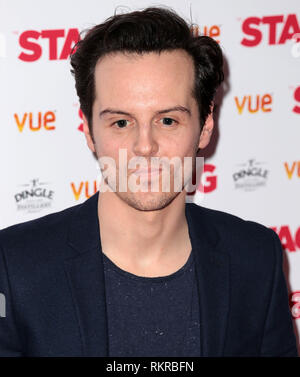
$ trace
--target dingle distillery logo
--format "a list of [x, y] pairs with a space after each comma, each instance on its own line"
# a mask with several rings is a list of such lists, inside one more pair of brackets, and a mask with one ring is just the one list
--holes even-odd
[[264, 166], [266, 164], [263, 162], [259, 162], [254, 159], [250, 159], [245, 163], [239, 164], [239, 169], [233, 174], [233, 178], [235, 189], [239, 189], [245, 191], [253, 191], [261, 187], [265, 186], [268, 178], [269, 172]]
[[40, 182], [38, 178], [36, 178], [29, 181], [29, 183], [22, 184], [20, 185], [21, 189], [14, 195], [18, 211], [22, 211], [24, 213], [35, 213], [40, 212], [45, 209], [51, 208], [53, 200], [54, 195], [54, 191], [49, 188], [49, 182]]

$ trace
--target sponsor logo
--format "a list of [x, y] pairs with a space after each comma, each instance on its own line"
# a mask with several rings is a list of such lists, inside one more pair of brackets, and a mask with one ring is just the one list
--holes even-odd
[[269, 227], [272, 229], [277, 233], [279, 238], [280, 238], [282, 245], [282, 247], [286, 250], [291, 252], [295, 252], [298, 249], [300, 249], [300, 227], [296, 230], [294, 234], [291, 231], [289, 226], [287, 225], [283, 225], [279, 227]]
[[56, 128], [54, 124], [56, 120], [55, 111], [47, 111], [45, 112], [39, 112], [35, 114], [32, 112], [20, 114], [14, 113], [14, 119], [17, 126], [19, 132], [23, 132], [24, 128], [34, 132], [39, 131], [43, 129], [47, 131], [52, 131]]
[[[216, 166], [212, 164], [204, 164], [203, 169], [203, 170], [199, 184], [196, 190], [187, 193], [187, 196], [193, 195], [198, 191], [202, 193], [210, 193], [216, 190], [217, 188], [217, 182], [218, 182], [216, 174], [212, 174], [216, 171]], [[193, 179], [193, 183], [195, 181], [194, 177]]]
[[[264, 40], [268, 45], [272, 45], [285, 44], [289, 40], [294, 39], [296, 34], [300, 33], [300, 28], [298, 19], [296, 14], [291, 14], [287, 15], [277, 15], [261, 17], [250, 17], [244, 20], [242, 24], [242, 30], [245, 35], [241, 42], [242, 45], [248, 47], [254, 47], [260, 44]], [[298, 42], [300, 38], [296, 36]]]
[[293, 110], [292, 111], [298, 114], [300, 114], [300, 86], [299, 86], [295, 89], [294, 94], [294, 98], [297, 103], [293, 108]]
[[209, 193], [215, 191], [217, 187], [217, 175], [213, 174], [216, 168], [216, 166], [212, 164], [204, 164], [204, 168], [202, 176], [201, 185], [200, 183], [199, 191], [203, 191], [205, 193]]
[[[33, 62], [39, 60], [42, 56], [46, 49], [47, 57], [50, 60], [66, 60], [69, 56], [75, 44], [80, 38], [79, 32], [77, 28], [71, 28], [67, 30], [63, 29], [41, 30], [43, 31], [29, 30], [25, 31], [20, 34], [19, 39], [19, 46], [23, 49], [18, 58], [25, 62]], [[59, 40], [62, 40], [63, 44], [62, 50], [58, 51]], [[48, 41], [48, 45], [46, 48], [45, 43], [41, 42], [44, 40]]]
[[82, 132], [83, 132], [83, 114], [81, 108], [79, 108], [78, 114], [81, 121], [81, 122], [78, 127], [77, 129]]
[[76, 201], [80, 200], [81, 199], [87, 199], [89, 198], [97, 192], [99, 188], [99, 182], [96, 178], [96, 180], [90, 181], [81, 181], [77, 183], [73, 182], [70, 184], [73, 195]]
[[233, 178], [234, 184], [236, 189], [240, 189], [244, 191], [253, 191], [266, 185], [269, 173], [269, 171], [264, 166], [266, 162], [259, 162], [254, 159], [250, 159], [245, 163], [237, 164], [240, 168], [233, 174]]
[[208, 36], [215, 39], [217, 41], [216, 42], [220, 43], [220, 42], [219, 38], [221, 34], [221, 30], [219, 25], [204, 26], [194, 25], [193, 25], [190, 30], [194, 37], [195, 35], [196, 37], [202, 35]]
[[28, 183], [20, 185], [22, 188], [22, 190], [18, 191], [14, 196], [18, 211], [25, 213], [35, 213], [40, 212], [45, 209], [49, 209], [52, 205], [53, 200], [54, 196], [54, 191], [49, 188], [49, 183], [45, 182], [40, 182], [38, 178], [34, 178]]
[[255, 95], [257, 96], [249, 95], [244, 95], [243, 97], [239, 97], [235, 96], [234, 98], [236, 107], [239, 114], [241, 115], [244, 111], [244, 110], [251, 114], [254, 114], [260, 111], [261, 112], [271, 112], [272, 110], [272, 105], [273, 99], [271, 94], [265, 94], [263, 95]]
[[289, 297], [290, 307], [292, 315], [293, 318], [296, 319], [300, 318], [300, 291], [296, 291], [291, 293], [290, 293]]
[[284, 166], [287, 177], [291, 180], [294, 177], [300, 178], [300, 161], [293, 161], [293, 162], [289, 164], [288, 162], [284, 162]]

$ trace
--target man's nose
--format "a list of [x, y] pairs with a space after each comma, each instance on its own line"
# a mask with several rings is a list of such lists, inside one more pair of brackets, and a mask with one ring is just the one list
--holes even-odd
[[139, 127], [137, 130], [133, 146], [133, 152], [138, 156], [151, 156], [156, 154], [159, 148], [158, 143], [156, 139], [156, 135], [154, 135], [154, 131], [152, 125], [145, 125], [147, 126]]

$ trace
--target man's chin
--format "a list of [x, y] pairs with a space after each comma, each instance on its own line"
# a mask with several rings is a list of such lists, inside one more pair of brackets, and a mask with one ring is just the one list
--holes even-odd
[[171, 203], [180, 192], [172, 192], [174, 193], [166, 192], [138, 192], [134, 193], [130, 192], [116, 192], [116, 195], [122, 200], [127, 203], [131, 207], [141, 211], [153, 211], [160, 210], [164, 208]]

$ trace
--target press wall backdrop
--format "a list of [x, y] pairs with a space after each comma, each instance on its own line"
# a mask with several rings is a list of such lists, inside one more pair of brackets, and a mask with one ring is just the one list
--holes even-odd
[[164, 1], [158, 2], [142, 1], [74, 0], [53, 1], [25, 0], [0, 0], [0, 160], [1, 174], [0, 197], [0, 228], [43, 216], [83, 202], [96, 191], [99, 174], [97, 162], [87, 147], [82, 129], [82, 118], [72, 76], [70, 72], [69, 54], [80, 32], [97, 24], [114, 14], [141, 9], [151, 5], [170, 6], [188, 21], [195, 24], [195, 32], [213, 37], [221, 44], [226, 60], [226, 80], [217, 100], [216, 126], [211, 144], [204, 152], [205, 162], [202, 184], [194, 196], [187, 199], [207, 207], [228, 212], [246, 219], [256, 221], [274, 229], [278, 233], [284, 248], [284, 269], [288, 284], [291, 310], [295, 327], [300, 329], [300, 98], [300, 0], [258, 0]]

